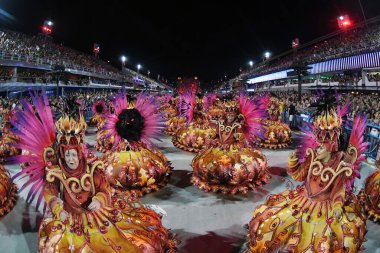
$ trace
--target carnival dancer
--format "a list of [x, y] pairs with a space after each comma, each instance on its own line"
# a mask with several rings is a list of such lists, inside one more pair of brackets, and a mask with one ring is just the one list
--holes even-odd
[[215, 192], [220, 191], [227, 194], [247, 193], [248, 190], [257, 188], [268, 182], [270, 177], [267, 168], [267, 160], [264, 154], [259, 150], [253, 148], [253, 145], [258, 142], [263, 130], [261, 124], [257, 119], [264, 116], [265, 111], [256, 107], [254, 101], [244, 94], [240, 94], [239, 103], [232, 101], [225, 102], [224, 108], [225, 112], [223, 117], [214, 122], [214, 125], [217, 130], [218, 138], [215, 145], [203, 150], [196, 155], [192, 162], [193, 171], [192, 182], [204, 191], [211, 191]]
[[186, 124], [186, 118], [180, 114], [179, 103], [179, 97], [173, 97], [168, 103], [164, 111], [164, 118], [166, 118], [166, 122], [165, 123], [166, 127], [165, 129], [165, 133], [171, 136], [174, 136], [180, 128]]
[[14, 137], [11, 133], [10, 131], [12, 127], [11, 124], [11, 120], [13, 116], [14, 118], [15, 109], [10, 106], [5, 105], [5, 106], [2, 112], [3, 119], [3, 123], [0, 139], [0, 159], [20, 154], [21, 150], [17, 149], [13, 144], [17, 142]]
[[279, 100], [274, 97], [270, 97], [267, 104], [266, 108], [268, 115], [268, 119], [261, 119], [263, 125], [265, 129], [264, 137], [260, 143], [260, 147], [272, 149], [275, 149], [287, 147], [291, 142], [291, 131], [289, 127], [286, 123], [281, 122], [281, 105]]
[[352, 191], [355, 177], [360, 177], [359, 167], [366, 145], [363, 140], [363, 135], [366, 124], [366, 117], [360, 116], [355, 118], [347, 149], [342, 140], [342, 133], [343, 119], [348, 110], [348, 106], [339, 107], [334, 100], [326, 96], [323, 101], [318, 101], [318, 107], [315, 112], [314, 121], [310, 126], [310, 130], [304, 130], [305, 134], [301, 145], [297, 152], [290, 155], [288, 172], [295, 181], [303, 181], [303, 184], [293, 189], [289, 189], [281, 193], [269, 196], [266, 202], [255, 209], [252, 219], [249, 224], [248, 245], [248, 252], [357, 252], [361, 250], [366, 231], [365, 218], [361, 211], [358, 200]]
[[185, 116], [186, 120], [186, 125], [184, 125], [177, 131], [172, 140], [174, 145], [179, 148], [184, 150], [197, 153], [203, 148], [210, 146], [212, 141], [216, 138], [216, 133], [215, 129], [211, 128], [209, 122], [208, 117], [204, 109], [203, 102], [201, 99], [197, 98], [195, 92], [190, 88], [180, 99], [181, 103], [180, 107], [181, 115]]
[[106, 138], [114, 137], [114, 144], [110, 151], [107, 151], [102, 158], [106, 165], [107, 176], [115, 189], [122, 191], [128, 191], [138, 196], [157, 190], [162, 187], [168, 182], [172, 169], [171, 165], [165, 155], [152, 144], [151, 139], [159, 137], [164, 127], [164, 120], [161, 115], [157, 110], [157, 102], [154, 97], [148, 96], [145, 92], [138, 95], [135, 102], [128, 105], [125, 94], [119, 93], [114, 102], [115, 113], [109, 114], [104, 129], [107, 133]]
[[18, 147], [29, 152], [29, 154], [16, 157], [12, 161], [27, 163], [21, 172], [16, 175], [16, 179], [28, 178], [20, 190], [29, 188], [28, 202], [32, 202], [37, 197], [37, 208], [44, 199], [49, 210], [45, 215], [39, 230], [39, 252], [77, 252], [81, 253], [88, 252], [168, 252], [175, 252], [175, 241], [171, 240], [168, 231], [161, 225], [161, 219], [155, 212], [140, 205], [128, 202], [123, 195], [112, 195], [104, 170], [104, 163], [95, 159], [88, 159], [84, 145], [84, 132], [86, 128], [86, 124], [82, 116], [78, 112], [65, 114], [54, 124], [50, 108], [45, 95], [41, 97], [32, 94], [31, 97], [35, 108], [26, 100], [21, 101], [23, 109], [17, 111], [15, 120], [12, 122], [16, 128], [14, 134], [20, 138]]
[[96, 136], [96, 142], [94, 146], [97, 151], [104, 153], [112, 148], [114, 139], [114, 137], [106, 137], [108, 133], [109, 132], [103, 129], [107, 119], [107, 115], [110, 113], [104, 100], [98, 100], [93, 104], [92, 109], [93, 114], [94, 114], [90, 121], [92, 124], [96, 124], [98, 130]]
[[92, 111], [93, 115], [91, 118], [90, 122], [92, 125], [96, 125], [96, 126], [98, 129], [99, 130], [103, 127], [106, 121], [106, 116], [108, 113], [107, 107], [105, 101], [103, 100], [99, 100], [95, 102], [94, 102], [92, 106]]
[[368, 218], [374, 222], [378, 224], [380, 224], [380, 170], [376, 169], [366, 180], [365, 183], [365, 187], [359, 192], [358, 196], [360, 200], [360, 202]]
[[4, 166], [0, 164], [0, 219], [10, 212], [13, 208], [16, 203], [17, 199], [17, 185], [12, 181], [9, 173]]

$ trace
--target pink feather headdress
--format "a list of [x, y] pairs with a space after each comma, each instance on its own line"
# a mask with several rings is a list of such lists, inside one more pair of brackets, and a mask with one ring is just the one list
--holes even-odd
[[143, 125], [139, 136], [141, 136], [140, 140], [148, 144], [152, 144], [150, 138], [158, 139], [162, 132], [165, 126], [164, 121], [162, 114], [157, 111], [158, 103], [154, 97], [149, 96], [145, 93], [140, 93], [137, 97], [134, 105], [129, 106], [128, 103], [125, 92], [120, 92], [115, 98], [113, 102], [114, 109], [114, 113], [109, 114], [107, 117], [107, 121], [103, 129], [109, 133], [105, 136], [107, 137], [114, 136], [115, 139], [113, 148], [115, 149], [118, 145], [120, 141], [124, 139], [120, 134], [117, 129], [117, 125], [119, 121], [119, 117], [124, 110], [132, 109], [136, 109], [139, 113], [143, 119]]

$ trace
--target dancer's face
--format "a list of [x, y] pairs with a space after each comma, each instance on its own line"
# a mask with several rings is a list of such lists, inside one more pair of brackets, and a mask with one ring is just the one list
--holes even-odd
[[66, 150], [65, 155], [65, 161], [69, 169], [74, 170], [78, 168], [79, 163], [78, 154], [76, 150], [74, 149], [68, 149], [70, 150]]
[[317, 158], [318, 160], [322, 160], [326, 158], [327, 158], [330, 153], [324, 144], [320, 144], [317, 148]]

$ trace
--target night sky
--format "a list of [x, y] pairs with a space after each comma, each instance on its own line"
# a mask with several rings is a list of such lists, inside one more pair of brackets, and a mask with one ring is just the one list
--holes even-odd
[[[55, 22], [54, 41], [84, 52], [91, 53], [93, 42], [99, 43], [101, 48], [100, 57], [120, 68], [120, 55], [125, 54], [128, 58], [127, 66], [134, 69], [138, 63], [143, 64], [143, 74], [149, 69], [153, 78], [159, 74], [166, 79], [175, 80], [177, 76], [198, 76], [202, 84], [207, 84], [224, 76], [231, 77], [237, 74], [240, 67], [247, 68], [249, 60], [260, 61], [265, 50], [278, 54], [291, 48], [291, 40], [298, 37], [302, 43], [337, 30], [336, 16], [347, 14], [356, 22], [363, 20], [358, 0], [341, 0], [255, 1], [179, 1], [145, 1], [105, 0], [101, 1], [65, 0], [1, 0], [0, 8], [16, 18], [13, 20], [0, 15], [0, 26], [30, 34], [36, 34], [45, 19], [50, 18]], [[380, 14], [380, 0], [361, 0], [367, 19]]]

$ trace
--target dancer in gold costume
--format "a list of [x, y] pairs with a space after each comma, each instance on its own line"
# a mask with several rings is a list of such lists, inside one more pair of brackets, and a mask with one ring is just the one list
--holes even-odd
[[98, 130], [100, 130], [104, 125], [106, 121], [106, 116], [108, 112], [105, 101], [101, 100], [97, 100], [92, 106], [92, 109], [93, 115], [90, 121], [90, 123], [97, 126]]
[[0, 139], [0, 159], [20, 154], [21, 150], [16, 148], [14, 145], [17, 141], [10, 131], [11, 127], [11, 120], [14, 115], [15, 110], [10, 107], [11, 106], [7, 106], [3, 109], [2, 113], [3, 119], [3, 124]]
[[111, 149], [113, 145], [114, 137], [109, 137], [107, 136], [109, 132], [103, 129], [105, 124], [107, 120], [108, 115], [110, 112], [107, 108], [105, 101], [101, 100], [95, 102], [92, 107], [92, 110], [94, 114], [92, 118], [91, 117], [91, 122], [92, 124], [96, 124], [98, 129], [96, 137], [96, 142], [94, 146], [98, 151], [104, 153]]
[[346, 105], [342, 110], [330, 97], [326, 96], [325, 100], [319, 102], [319, 107], [316, 111], [318, 115], [315, 119], [310, 131], [305, 132], [305, 136], [300, 149], [289, 157], [289, 165], [288, 172], [294, 180], [305, 182], [301, 185], [278, 194], [271, 195], [265, 203], [257, 207], [249, 224], [248, 247], [248, 252], [357, 252], [361, 250], [366, 230], [365, 219], [363, 215], [357, 197], [352, 193], [354, 178], [360, 175], [358, 167], [363, 158], [362, 154], [367, 146], [362, 139], [366, 123], [365, 117], [359, 116], [354, 120], [353, 126], [347, 150], [340, 139], [343, 118], [349, 109]]
[[254, 102], [245, 95], [241, 94], [239, 100], [239, 104], [234, 101], [227, 102], [224, 106], [225, 113], [223, 117], [214, 122], [219, 138], [214, 145], [199, 152], [192, 162], [193, 171], [192, 182], [204, 191], [211, 191], [215, 192], [220, 191], [227, 194], [245, 193], [251, 189], [255, 189], [268, 182], [270, 177], [267, 169], [267, 162], [266, 158], [261, 151], [253, 148], [251, 144], [256, 143], [262, 127], [257, 118], [263, 117], [264, 111], [256, 108]]
[[180, 115], [179, 110], [179, 101], [178, 97], [174, 98], [170, 98], [172, 99], [168, 102], [168, 104], [165, 108], [165, 112], [164, 117], [166, 120], [165, 125], [166, 123], [166, 126], [165, 133], [172, 136], [176, 135], [177, 131], [181, 128], [186, 124], [186, 119], [185, 117]]
[[0, 164], [0, 218], [4, 217], [7, 214], [11, 211], [16, 203], [17, 199], [17, 185], [13, 183], [10, 176], [8, 171]]
[[14, 124], [17, 129], [16, 133], [20, 138], [19, 146], [28, 151], [30, 155], [19, 156], [18, 162], [27, 162], [27, 164], [15, 178], [29, 177], [28, 181], [23, 185], [22, 189], [31, 185], [30, 193], [31, 201], [36, 197], [38, 206], [44, 198], [50, 211], [46, 213], [39, 230], [39, 252], [77, 252], [81, 253], [90, 252], [122, 252], [126, 253], [137, 252], [164, 252], [171, 253], [176, 252], [175, 247], [176, 242], [170, 238], [168, 231], [162, 226], [160, 217], [153, 211], [141, 205], [129, 202], [124, 195], [111, 195], [111, 189], [105, 176], [104, 165], [84, 149], [84, 133], [86, 126], [82, 116], [78, 116], [78, 112], [65, 114], [56, 122], [57, 136], [56, 134], [50, 108], [46, 96], [40, 97], [32, 95], [35, 111], [27, 100], [22, 101], [23, 109], [18, 111]]
[[260, 147], [268, 148], [271, 149], [275, 149], [287, 147], [291, 142], [291, 131], [288, 125], [282, 122], [281, 121], [281, 108], [279, 100], [275, 97], [271, 97], [268, 102], [267, 108], [266, 108], [268, 115], [268, 119], [261, 119], [261, 121], [264, 126], [265, 130], [264, 137], [260, 143]]
[[185, 116], [187, 120], [186, 125], [184, 125], [177, 131], [172, 140], [174, 145], [179, 148], [184, 150], [197, 153], [203, 148], [210, 146], [211, 142], [216, 138], [216, 131], [210, 126], [207, 114], [204, 110], [203, 102], [201, 99], [197, 98], [195, 92], [190, 89], [181, 97], [182, 104], [181, 105], [181, 113]]
[[365, 212], [368, 216], [369, 219], [376, 223], [380, 224], [380, 169], [376, 169], [366, 180], [364, 189], [360, 191], [358, 196]]
[[141, 93], [133, 104], [128, 105], [125, 94], [121, 93], [116, 97], [114, 104], [115, 112], [108, 115], [107, 123], [104, 128], [108, 133], [106, 137], [114, 138], [114, 144], [111, 150], [107, 151], [102, 158], [106, 166], [107, 176], [112, 186], [119, 191], [126, 191], [131, 192], [133, 196], [141, 196], [146, 193], [157, 190], [166, 185], [171, 174], [172, 168], [170, 163], [163, 153], [151, 143], [151, 138], [158, 138], [164, 128], [164, 119], [157, 109], [157, 102], [154, 97]]

